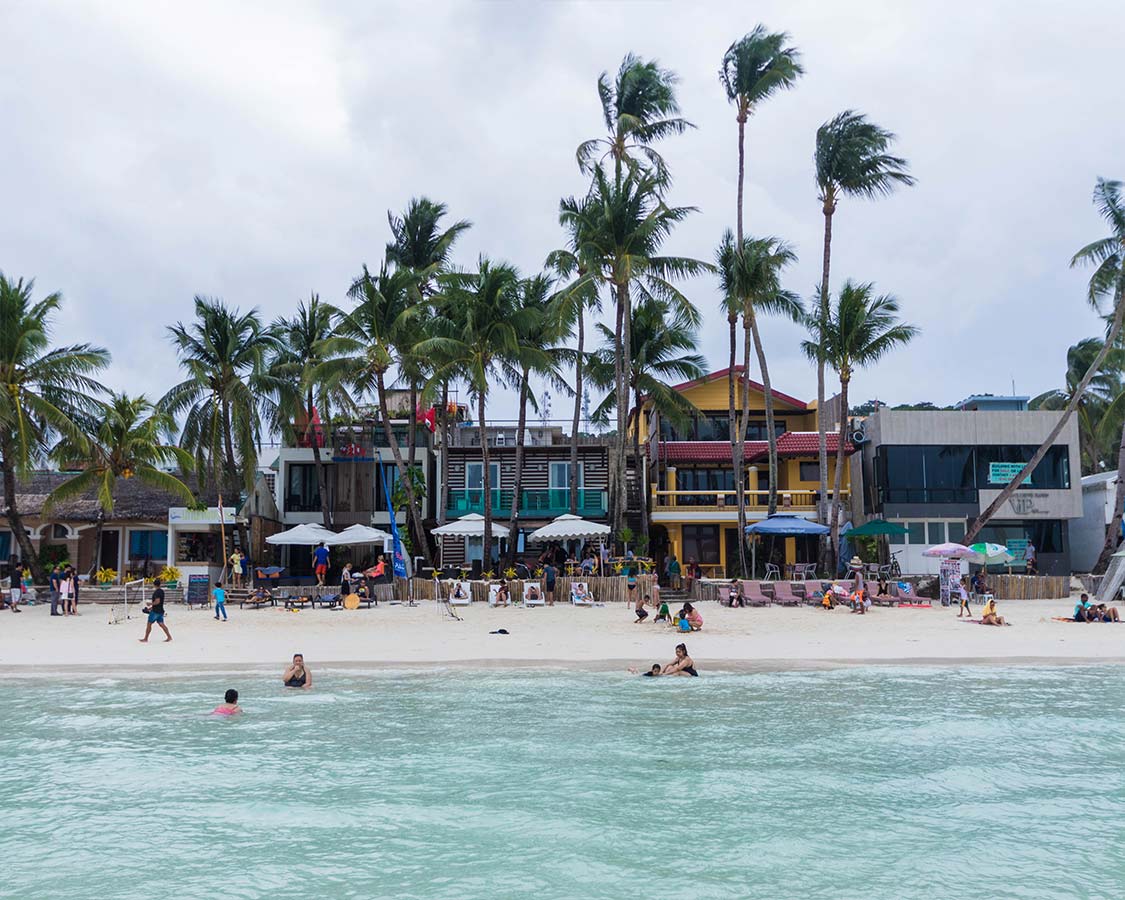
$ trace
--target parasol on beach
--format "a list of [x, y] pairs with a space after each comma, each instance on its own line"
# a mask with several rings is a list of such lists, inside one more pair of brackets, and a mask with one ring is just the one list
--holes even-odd
[[994, 565], [1012, 563], [1015, 559], [1014, 555], [1004, 545], [988, 542], [975, 543], [969, 547], [977, 557], [969, 560], [983, 565]]

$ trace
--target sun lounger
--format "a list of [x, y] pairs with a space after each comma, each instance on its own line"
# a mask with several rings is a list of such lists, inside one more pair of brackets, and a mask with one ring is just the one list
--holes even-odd
[[773, 602], [779, 605], [786, 606], [799, 606], [802, 602], [804, 596], [794, 592], [792, 583], [788, 582], [774, 582], [773, 585], [774, 592], [773, 597]]
[[295, 597], [288, 597], [284, 599], [284, 608], [287, 609], [302, 608], [305, 606], [311, 606], [313, 603], [313, 598], [306, 596], [297, 596]]
[[[452, 606], [467, 606], [471, 605], [471, 584], [466, 581], [454, 582], [454, 585], [450, 588], [449, 603]], [[456, 596], [459, 592], [462, 596]]]
[[266, 606], [276, 606], [276, 600], [271, 596], [260, 598], [251, 595], [239, 601], [239, 607], [242, 608], [248, 607], [257, 609]]
[[593, 598], [589, 591], [587, 582], [572, 582], [570, 588], [570, 599], [573, 605], [578, 606], [594, 606]]
[[747, 580], [742, 580], [743, 601], [746, 606], [755, 607], [762, 607], [771, 605], [772, 599], [769, 595], [765, 593], [761, 583]]

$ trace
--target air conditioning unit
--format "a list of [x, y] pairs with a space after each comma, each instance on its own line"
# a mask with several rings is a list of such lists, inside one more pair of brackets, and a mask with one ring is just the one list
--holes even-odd
[[858, 446], [867, 442], [868, 438], [865, 432], [865, 422], [861, 420], [857, 422], [853, 420], [850, 431], [850, 439], [853, 444]]

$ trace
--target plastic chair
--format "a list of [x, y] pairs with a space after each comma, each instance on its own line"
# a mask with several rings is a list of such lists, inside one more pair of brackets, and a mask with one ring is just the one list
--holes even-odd
[[781, 572], [780, 567], [776, 564], [770, 563], [766, 563], [765, 568], [765, 576], [764, 580], [768, 582], [773, 580], [780, 581], [781, 579]]

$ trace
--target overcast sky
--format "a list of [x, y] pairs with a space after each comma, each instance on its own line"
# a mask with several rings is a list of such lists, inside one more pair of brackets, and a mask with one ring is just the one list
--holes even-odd
[[[475, 226], [457, 247], [457, 262], [470, 267], [482, 252], [533, 272], [564, 239], [556, 221], [559, 198], [585, 189], [573, 157], [576, 144], [604, 131], [594, 84], [630, 50], [678, 72], [683, 113], [698, 129], [659, 146], [675, 177], [670, 202], [700, 209], [668, 242], [668, 252], [711, 260], [720, 235], [734, 220], [737, 127], [716, 75], [725, 47], [759, 23], [788, 32], [803, 53], [806, 74], [795, 90], [772, 98], [748, 123], [747, 233], [783, 236], [801, 255], [786, 282], [807, 299], [819, 280], [823, 225], [811, 166], [816, 126], [845, 108], [856, 108], [899, 135], [896, 151], [909, 159], [919, 184], [878, 203], [843, 199], [834, 220], [833, 285], [850, 276], [900, 297], [905, 318], [923, 331], [914, 344], [854, 379], [852, 398], [948, 404], [974, 392], [1037, 393], [1062, 383], [1067, 346], [1100, 330], [1084, 298], [1087, 273], [1067, 268], [1074, 250], [1108, 232], [1089, 201], [1096, 176], [1125, 179], [1125, 125], [1119, 89], [1125, 21], [1119, 0], [1048, 4], [1020, 2], [494, 3], [67, 2], [8, 0], [0, 4], [0, 270], [65, 295], [58, 339], [95, 342], [114, 353], [106, 384], [157, 397], [178, 378], [165, 326], [192, 315], [192, 295], [205, 293], [276, 318], [314, 291], [336, 303], [364, 262], [376, 266], [387, 238], [386, 213], [420, 194], [439, 200]], [[763, 329], [775, 387], [798, 397], [815, 398], [815, 372], [801, 356], [796, 326], [767, 321]], [[713, 368], [724, 366], [726, 343], [714, 281], [700, 278], [685, 287], [706, 318], [700, 343]], [[498, 418], [514, 413], [509, 397], [492, 406]]]

